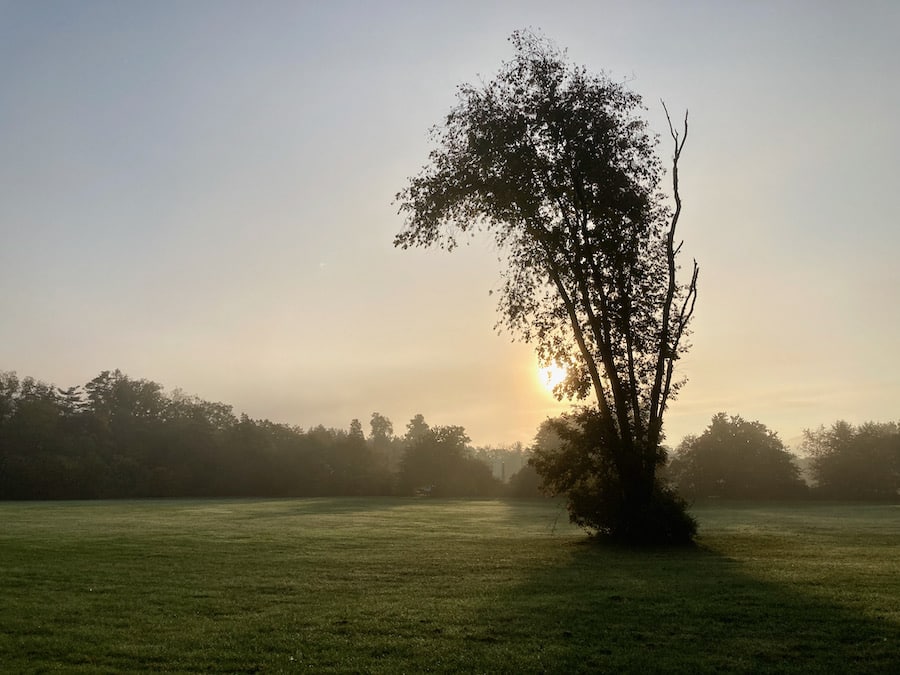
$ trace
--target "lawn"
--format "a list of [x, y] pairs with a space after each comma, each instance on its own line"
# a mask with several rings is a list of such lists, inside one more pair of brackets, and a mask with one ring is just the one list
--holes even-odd
[[714, 505], [694, 508], [701, 525], [700, 547], [692, 550], [638, 551], [589, 544], [553, 502], [454, 501], [385, 499], [270, 500], [0, 503], [0, 668], [5, 672], [408, 672], [900, 672], [900, 507], [884, 505]]

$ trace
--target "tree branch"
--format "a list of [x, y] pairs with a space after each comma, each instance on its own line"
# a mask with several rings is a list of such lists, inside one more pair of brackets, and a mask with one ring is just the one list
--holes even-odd
[[[674, 145], [674, 153], [672, 161], [672, 186], [675, 205], [666, 239], [666, 253], [668, 272], [668, 282], [662, 309], [662, 318], [653, 386], [651, 390], [648, 432], [648, 445], [654, 447], [659, 443], [665, 402], [671, 383], [671, 363], [677, 356], [674, 344], [670, 344], [670, 327], [672, 307], [678, 287], [676, 273], [674, 238], [682, 207], [678, 179], [678, 164], [688, 133], [688, 114], [686, 110], [682, 137], [675, 129], [667, 108], [662, 101]], [[698, 270], [695, 264], [693, 288]], [[683, 325], [679, 331], [683, 331]]]

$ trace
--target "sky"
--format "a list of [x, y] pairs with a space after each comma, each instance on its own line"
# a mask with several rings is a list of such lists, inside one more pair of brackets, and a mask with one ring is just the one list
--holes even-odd
[[417, 412], [432, 424], [462, 424], [476, 445], [529, 444], [541, 420], [567, 409], [542, 387], [532, 348], [494, 330], [500, 267], [490, 241], [477, 238], [454, 252], [394, 249], [391, 239], [404, 226], [393, 197], [428, 160], [429, 131], [454, 105], [456, 85], [489, 79], [513, 53], [507, 37], [516, 29], [540, 30], [591, 71], [604, 71], [643, 96], [648, 123], [660, 134], [667, 130], [660, 99], [676, 117], [690, 110], [690, 134], [679, 168], [684, 209], [678, 231], [701, 270], [691, 352], [677, 364], [688, 382], [667, 413], [668, 444], [701, 432], [720, 410], [762, 422], [789, 442], [822, 423], [900, 419], [900, 265], [900, 201], [896, 197], [900, 168], [900, 2], [830, 2], [576, 2], [225, 1], [73, 2], [0, 1], [0, 369], [69, 387], [114, 369], [281, 423], [344, 427], [377, 411], [391, 418], [398, 433]]

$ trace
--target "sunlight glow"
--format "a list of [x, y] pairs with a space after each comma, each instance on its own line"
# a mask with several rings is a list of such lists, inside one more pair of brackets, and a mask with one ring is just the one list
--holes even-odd
[[555, 364], [548, 366], [539, 368], [538, 373], [541, 384], [549, 391], [553, 390], [555, 386], [562, 382], [565, 378], [567, 373], [566, 368]]

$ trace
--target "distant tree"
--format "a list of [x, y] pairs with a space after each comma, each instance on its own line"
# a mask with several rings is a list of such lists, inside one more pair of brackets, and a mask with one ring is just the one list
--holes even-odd
[[325, 460], [329, 475], [323, 486], [327, 494], [360, 496], [362, 495], [385, 494], [390, 491], [390, 481], [387, 471], [379, 457], [368, 445], [362, 433], [361, 426], [352, 424], [350, 434], [341, 431], [329, 430], [319, 427], [316, 433], [318, 437], [325, 440], [320, 451], [320, 456]]
[[508, 496], [515, 498], [537, 498], [543, 495], [541, 488], [542, 481], [535, 468], [531, 464], [527, 464], [509, 478], [506, 492]]
[[[189, 472], [183, 465], [186, 458], [172, 456], [176, 450], [167, 443], [168, 434], [165, 428], [170, 401], [160, 384], [146, 379], [134, 379], [117, 370], [103, 371], [84, 386], [88, 398], [87, 407], [93, 432], [100, 441], [99, 448], [109, 467], [109, 482], [104, 488], [105, 496], [115, 497], [146, 496], [173, 496], [182, 491]], [[174, 470], [175, 460], [180, 466]]]
[[0, 498], [52, 498], [58, 494], [71, 496], [68, 463], [63, 451], [62, 438], [59, 432], [60, 412], [54, 387], [29, 377], [18, 379], [14, 373], [4, 373], [0, 381]]
[[839, 420], [829, 428], [821, 427], [816, 430], [805, 430], [802, 449], [811, 456], [813, 477], [816, 483], [816, 490], [821, 496], [836, 499], [892, 501], [900, 500], [900, 425], [892, 422], [886, 423], [868, 422], [857, 427]]
[[164, 395], [162, 386], [155, 382], [143, 379], [135, 380], [130, 378], [118, 369], [112, 372], [104, 371], [85, 385], [91, 410], [97, 416], [109, 421], [133, 419], [158, 419], [162, 417], [168, 402]]
[[237, 422], [232, 406], [223, 403], [206, 401], [198, 397], [186, 395], [183, 391], [176, 388], [169, 397], [165, 409], [165, 419], [169, 422], [190, 422], [206, 429], [221, 431], [227, 430], [234, 426]]
[[667, 473], [681, 494], [690, 498], [719, 497], [737, 499], [774, 499], [795, 498], [806, 494], [806, 485], [802, 480], [794, 457], [776, 434], [758, 421], [747, 421], [740, 417], [717, 413], [701, 436], [688, 436], [682, 441], [670, 462]]
[[549, 472], [562, 469], [564, 452], [566, 446], [566, 442], [561, 434], [565, 435], [571, 430], [570, 415], [564, 415], [556, 418], [547, 418], [539, 426], [529, 451], [529, 458], [527, 463], [531, 470], [530, 472], [521, 471], [522, 476], [516, 476], [516, 481], [529, 481], [532, 473], [537, 482], [535, 487], [540, 494], [554, 494], [554, 489], [546, 485], [542, 476], [542, 471]]
[[500, 325], [535, 345], [541, 361], [566, 364], [569, 376], [556, 393], [595, 400], [594, 410], [571, 415], [566, 422], [568, 450], [555, 456], [545, 453], [535, 465], [549, 490], [569, 495], [570, 518], [595, 532], [630, 541], [690, 541], [696, 528], [683, 506], [657, 479], [663, 436], [663, 415], [680, 382], [673, 378], [675, 362], [688, 348], [684, 340], [694, 307], [698, 269], [695, 262], [686, 282], [678, 279], [676, 227], [682, 211], [677, 170], [687, 131], [687, 117], [682, 135], [669, 125], [674, 144], [671, 178], [675, 210], [666, 207], [661, 192], [662, 166], [655, 153], [656, 140], [639, 117], [640, 97], [606, 76], [596, 76], [570, 64], [556, 46], [525, 31], [512, 34], [515, 55], [490, 82], [458, 87], [458, 103], [432, 135], [438, 147], [431, 152], [429, 164], [396, 196], [407, 222], [393, 243], [399, 247], [437, 246], [453, 250], [460, 236], [487, 230], [505, 257], [506, 275], [500, 293]]
[[365, 437], [362, 428], [361, 422], [356, 418], [351, 420], [349, 431], [350, 438], [361, 441], [365, 442]]
[[389, 472], [397, 471], [401, 451], [394, 435], [393, 425], [390, 419], [377, 412], [373, 412], [370, 419], [371, 433], [369, 439], [369, 443], [384, 469]]
[[534, 438], [532, 450], [540, 450], [544, 453], [550, 453], [562, 450], [564, 444], [564, 440], [560, 434], [560, 422], [565, 423], [567, 417], [563, 416], [556, 418], [547, 418], [540, 424]]
[[15, 412], [16, 403], [15, 402], [19, 392], [20, 382], [15, 372], [0, 371], [0, 424], [9, 419]]
[[[152, 489], [159, 496], [214, 496], [228, 492], [223, 487], [227, 472], [223, 470], [228, 458], [228, 440], [238, 422], [230, 405], [206, 401], [195, 396], [189, 396], [180, 390], [176, 390], [168, 397], [162, 417], [156, 421], [158, 445], [153, 458], [156, 468], [150, 470], [156, 475]], [[235, 468], [235, 475], [239, 474], [240, 468]]]
[[425, 493], [431, 496], [454, 497], [494, 496], [499, 492], [500, 484], [494, 477], [489, 466], [473, 457], [469, 444], [470, 440], [462, 426], [436, 426], [413, 436], [407, 443], [400, 465], [398, 488], [401, 494]]
[[524, 450], [521, 443], [517, 442], [509, 447], [494, 447], [490, 446], [474, 448], [474, 457], [491, 467], [493, 475], [503, 482], [507, 482], [513, 474], [517, 473], [527, 462], [530, 454]]
[[84, 411], [86, 404], [83, 393], [80, 386], [75, 386], [65, 389], [57, 388], [57, 398], [61, 412], [68, 417], [73, 417]]
[[370, 423], [371, 429], [371, 438], [377, 441], [389, 441], [393, 436], [393, 426], [391, 420], [377, 412], [372, 412]]
[[427, 437], [431, 430], [424, 418], [423, 414], [417, 414], [406, 424], [406, 433], [404, 437], [405, 442], [409, 444], [413, 444]]

